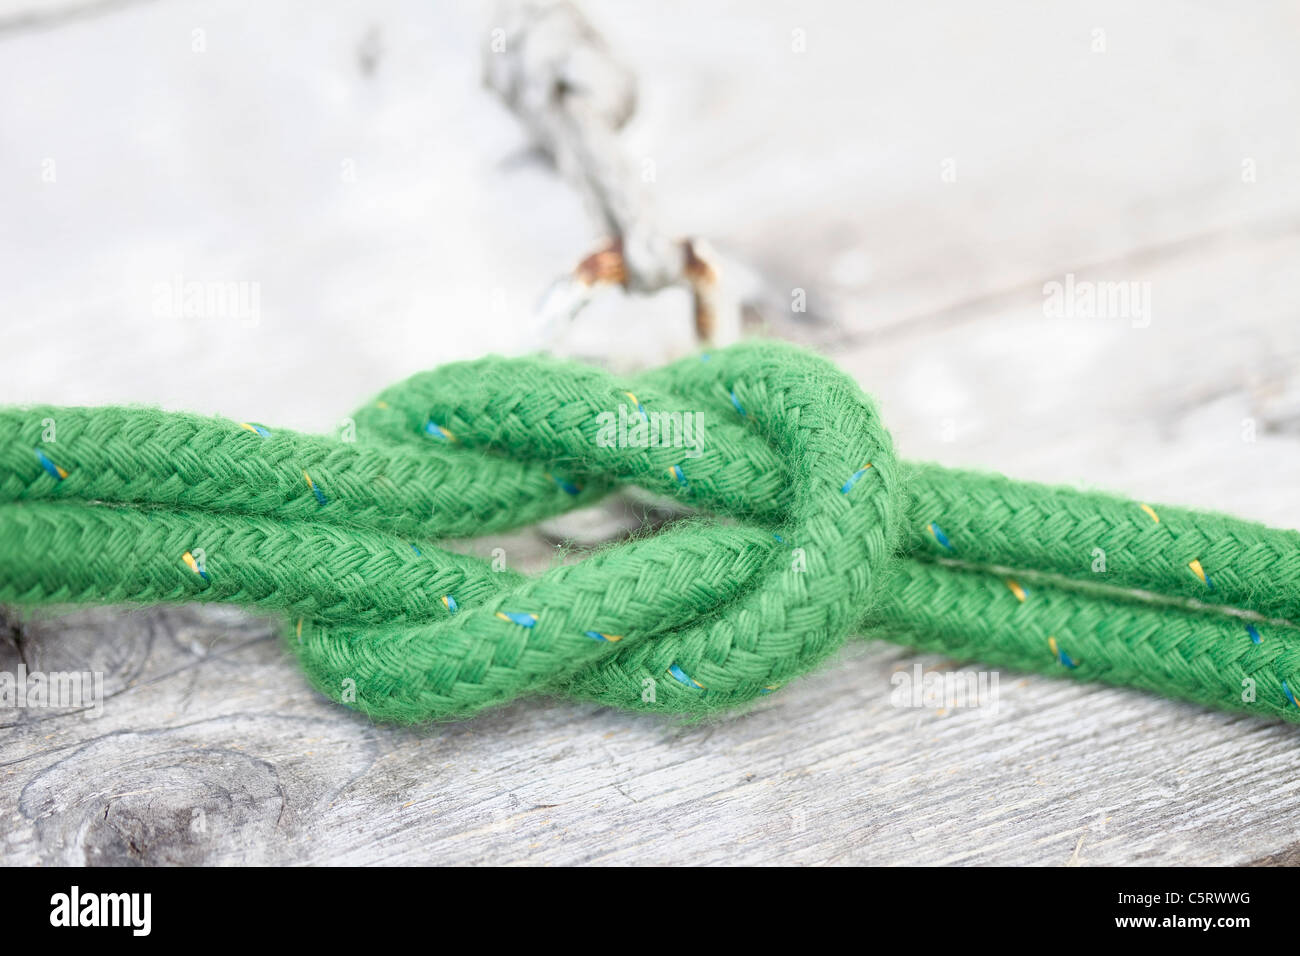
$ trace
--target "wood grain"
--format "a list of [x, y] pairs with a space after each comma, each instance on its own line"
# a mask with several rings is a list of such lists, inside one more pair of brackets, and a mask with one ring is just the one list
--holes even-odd
[[[704, 235], [749, 263], [766, 283], [761, 325], [824, 350], [878, 397], [902, 454], [1241, 514], [1277, 525], [1300, 527], [1300, 142], [1294, 8], [1266, 3], [1248, 17], [1173, 4], [1093, 4], [1070, 13], [1027, 2], [976, 12], [967, 5], [790, 4], [591, 4], [589, 13], [642, 79], [641, 108], [626, 136], [632, 157], [655, 159], [659, 207], [670, 228]], [[526, 700], [469, 722], [405, 730], [376, 726], [311, 691], [269, 622], [230, 608], [185, 607], [39, 613], [0, 630], [0, 669], [97, 670], [106, 676], [102, 717], [38, 709], [0, 711], [0, 861], [9, 864], [719, 864], [1295, 864], [1300, 840], [1297, 729], [1127, 691], [1000, 672], [996, 707], [941, 710], [893, 706], [891, 677], [915, 665], [946, 673], [959, 665], [867, 638], [742, 715], [692, 724], [556, 700]], [[477, 55], [492, 21], [477, 4], [386, 1], [258, 21], [236, 6], [173, 2], [123, 6], [35, 31], [12, 27], [1, 37], [0, 84], [30, 92], [0, 104], [6, 208], [22, 228], [0, 233], [1, 402], [148, 401], [323, 432], [390, 380], [442, 361], [520, 347], [539, 293], [597, 238], [571, 190], [533, 160], [514, 121], [477, 86]], [[564, 347], [626, 367], [653, 363], [689, 348], [690, 317], [681, 296], [629, 301], [614, 293], [591, 309]], [[150, 311], [150, 288], [176, 274], [261, 283], [258, 324], [161, 319]], [[1151, 322], [1045, 317], [1043, 284], [1064, 277], [1149, 284]], [[556, 539], [598, 540], [626, 523], [605, 511], [467, 547], [534, 572], [557, 560]], [[806, 290], [815, 322], [787, 310], [793, 288]], [[7, 23], [52, 5], [21, 2], [5, 9]], [[791, 53], [791, 30], [806, 30], [807, 52]], [[57, 181], [40, 179], [45, 157], [57, 159]]]

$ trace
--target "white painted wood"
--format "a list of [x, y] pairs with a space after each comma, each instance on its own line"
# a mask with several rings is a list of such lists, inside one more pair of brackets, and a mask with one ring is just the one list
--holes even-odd
[[[655, 161], [654, 192], [666, 226], [707, 238], [757, 269], [768, 287], [759, 315], [771, 332], [823, 348], [877, 396], [903, 454], [1300, 525], [1300, 143], [1294, 7], [1279, 2], [1235, 9], [1107, 2], [1069, 10], [1026, 2], [979, 10], [966, 4], [601, 3], [588, 12], [641, 79], [640, 111], [625, 135], [631, 156]], [[99, 719], [35, 710], [0, 713], [0, 863], [301, 863], [1226, 863], [1295, 859], [1300, 838], [1296, 729], [1136, 693], [1001, 672], [997, 707], [943, 712], [892, 705], [892, 674], [955, 665], [878, 642], [856, 642], [823, 668], [738, 716], [692, 725], [560, 701], [524, 701], [470, 722], [407, 730], [378, 727], [311, 692], [266, 623], [231, 608], [44, 613], [0, 641], [0, 668], [103, 670], [108, 698]], [[0, 209], [0, 403], [144, 401], [323, 431], [388, 382], [442, 361], [523, 347], [540, 293], [598, 239], [571, 189], [531, 160], [516, 122], [478, 86], [478, 55], [493, 21], [478, 3], [282, 3], [267, 7], [167, 0], [0, 33]], [[685, 296], [637, 302], [613, 293], [586, 315], [564, 348], [632, 368], [690, 347]], [[1042, 287], [1065, 277], [1150, 284], [1151, 318], [1049, 319]], [[158, 316], [154, 288], [175, 276], [259, 284], [258, 322]], [[505, 547], [513, 565], [538, 571], [554, 559], [548, 540], [529, 531], [470, 547]], [[0, 20], [59, 5], [18, 0], [0, 6]], [[787, 310], [794, 287], [805, 289], [815, 323]]]

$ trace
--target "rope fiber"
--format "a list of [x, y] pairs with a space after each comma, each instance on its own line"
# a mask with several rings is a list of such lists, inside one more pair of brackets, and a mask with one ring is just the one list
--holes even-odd
[[[852, 635], [863, 634], [992, 665], [1131, 686], [1262, 716], [1300, 719], [1294, 690], [1300, 667], [1300, 534], [1223, 516], [898, 460], [872, 401], [830, 361], [792, 346], [759, 341], [696, 356], [624, 381], [598, 369], [549, 358], [490, 358], [444, 366], [391, 387], [355, 415], [355, 441], [137, 407], [0, 409], [0, 602], [22, 605], [220, 601], [284, 615], [288, 644], [318, 689], [380, 721], [412, 722], [463, 717], [526, 695], [557, 694], [655, 713], [708, 714], [773, 692], [822, 661]], [[602, 549], [580, 561], [529, 578], [438, 547], [437, 541], [503, 532], [591, 503], [622, 484], [673, 497], [695, 513], [659, 532]], [[679, 440], [690, 421], [697, 423], [694, 444]], [[611, 442], [609, 422], [619, 415], [625, 423]]]

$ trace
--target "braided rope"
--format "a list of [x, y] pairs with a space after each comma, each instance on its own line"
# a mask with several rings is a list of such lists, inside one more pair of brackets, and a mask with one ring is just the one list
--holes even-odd
[[[758, 343], [731, 347], [622, 382], [599, 370], [549, 359], [489, 359], [446, 366], [394, 386], [357, 414], [355, 443], [143, 408], [13, 408], [0, 410], [0, 601], [19, 604], [223, 601], [286, 614], [289, 644], [318, 688], [378, 719], [406, 722], [464, 716], [527, 694], [561, 694], [652, 712], [708, 713], [767, 694], [811, 668], [856, 631], [991, 664], [1144, 688], [1217, 706], [1300, 720], [1294, 689], [1300, 662], [1300, 535], [1226, 517], [897, 460], [874, 407], [851, 380], [825, 360], [787, 345]], [[436, 541], [520, 527], [589, 502], [625, 482], [676, 498], [702, 515], [532, 578], [436, 547]], [[704, 417], [696, 443], [604, 440], [618, 406], [632, 425]]]

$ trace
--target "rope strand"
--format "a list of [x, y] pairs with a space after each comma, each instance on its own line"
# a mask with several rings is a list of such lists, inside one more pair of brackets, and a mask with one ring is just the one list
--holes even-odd
[[[778, 689], [859, 632], [990, 664], [1132, 686], [1262, 715], [1300, 719], [1293, 692], [1300, 667], [1300, 535], [1222, 516], [929, 465], [899, 464], [873, 405], [849, 378], [818, 356], [773, 342], [735, 346], [623, 381], [599, 370], [549, 359], [489, 359], [446, 366], [392, 387], [356, 414], [356, 443], [146, 408], [12, 408], [0, 410], [0, 601], [17, 604], [226, 601], [284, 614], [289, 645], [317, 687], [379, 719], [403, 722], [462, 717], [527, 694], [564, 694], [643, 711], [700, 714], [731, 707]], [[583, 505], [628, 482], [708, 513], [530, 579], [436, 547], [437, 540], [504, 532]], [[676, 429], [674, 441], [648, 441], [636, 428], [664, 423]], [[605, 430], [620, 413], [630, 424], [611, 441]], [[683, 427], [702, 421], [698, 441], [683, 442]]]

